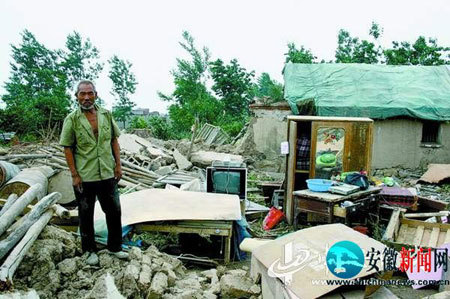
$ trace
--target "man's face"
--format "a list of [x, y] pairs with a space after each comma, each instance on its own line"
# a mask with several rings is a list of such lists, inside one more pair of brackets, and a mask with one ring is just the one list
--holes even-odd
[[94, 90], [93, 86], [90, 84], [81, 84], [79, 87], [77, 94], [77, 99], [82, 110], [90, 110], [94, 107], [94, 103], [97, 96], [96, 92]]

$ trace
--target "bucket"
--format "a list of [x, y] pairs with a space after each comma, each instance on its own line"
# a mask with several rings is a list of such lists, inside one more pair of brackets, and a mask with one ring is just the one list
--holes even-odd
[[11, 163], [3, 161], [0, 161], [0, 187], [2, 186], [11, 179], [15, 176], [20, 172], [20, 168], [17, 166]]

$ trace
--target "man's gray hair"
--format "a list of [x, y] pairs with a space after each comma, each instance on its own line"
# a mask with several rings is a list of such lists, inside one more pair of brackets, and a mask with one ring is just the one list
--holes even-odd
[[79, 91], [80, 86], [83, 85], [90, 85], [92, 86], [95, 93], [97, 93], [95, 86], [96, 85], [92, 82], [94, 81], [88, 80], [81, 80], [77, 85], [76, 91], [75, 94], [76, 97]]

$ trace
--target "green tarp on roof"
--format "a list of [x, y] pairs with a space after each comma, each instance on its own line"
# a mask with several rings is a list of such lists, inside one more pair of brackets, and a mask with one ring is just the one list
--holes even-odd
[[370, 117], [376, 119], [382, 119], [401, 116], [440, 121], [450, 120], [450, 69], [446, 66], [399, 66], [356, 64], [294, 64], [290, 63], [285, 66], [284, 72], [285, 90], [284, 95], [294, 114], [299, 114], [298, 106], [306, 105], [312, 102], [317, 116], [324, 116]]

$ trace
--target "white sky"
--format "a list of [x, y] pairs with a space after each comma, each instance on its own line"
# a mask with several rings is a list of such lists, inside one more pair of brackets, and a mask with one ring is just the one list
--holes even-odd
[[168, 104], [158, 99], [157, 92], [171, 93], [174, 89], [170, 71], [176, 67], [176, 57], [186, 57], [178, 44], [183, 30], [188, 30], [195, 39], [198, 48], [205, 46], [209, 48], [213, 59], [220, 58], [226, 62], [235, 57], [246, 70], [255, 70], [257, 76], [266, 71], [277, 81], [282, 82], [281, 72], [288, 41], [310, 48], [319, 59], [333, 59], [337, 43], [337, 31], [342, 28], [348, 30], [352, 36], [367, 38], [371, 22], [375, 21], [385, 29], [380, 44], [389, 47], [392, 40], [403, 41], [413, 41], [420, 35], [437, 38], [440, 45], [450, 45], [450, 3], [444, 0], [432, 1], [403, 1], [389, 0], [367, 1], [361, 0], [321, 1], [281, 0], [277, 1], [255, 0], [232, 0], [222, 1], [208, 0], [124, 1], [102, 0], [55, 1], [47, 0], [1, 0], [0, 5], [0, 94], [4, 93], [4, 82], [9, 78], [10, 66], [11, 44], [18, 45], [21, 40], [20, 34], [25, 28], [33, 33], [39, 41], [49, 48], [63, 48], [67, 35], [75, 30], [85, 38], [89, 38], [98, 49], [105, 66], [102, 76], [97, 82], [97, 89], [109, 108], [112, 104], [106, 61], [114, 54], [133, 63], [132, 69], [139, 83], [132, 99], [141, 107], [164, 112]]

